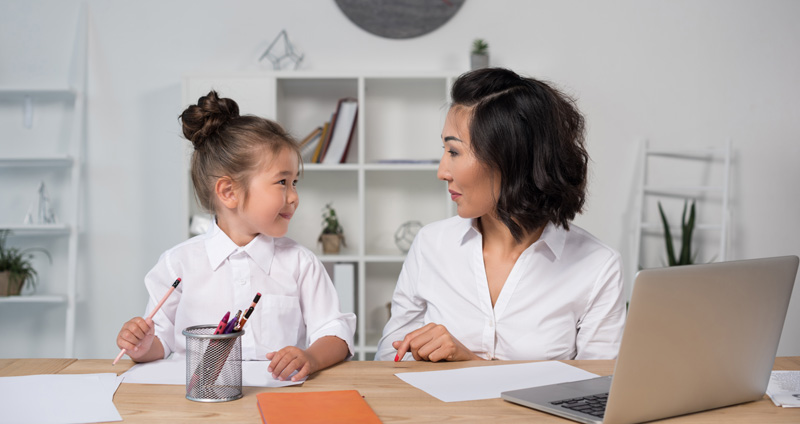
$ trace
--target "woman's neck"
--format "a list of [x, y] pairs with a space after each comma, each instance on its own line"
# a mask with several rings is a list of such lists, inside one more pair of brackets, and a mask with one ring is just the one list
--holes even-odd
[[495, 216], [486, 215], [478, 218], [478, 227], [482, 234], [484, 250], [488, 249], [499, 252], [505, 256], [509, 255], [516, 258], [526, 249], [539, 239], [543, 233], [544, 225], [534, 231], [523, 234], [520, 242], [516, 240], [507, 226]]

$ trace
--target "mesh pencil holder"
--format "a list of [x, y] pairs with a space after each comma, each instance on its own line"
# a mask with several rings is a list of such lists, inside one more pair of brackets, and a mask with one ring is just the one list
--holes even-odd
[[221, 402], [235, 400], [242, 397], [242, 381], [241, 340], [244, 330], [227, 334], [214, 335], [216, 325], [202, 325], [185, 328], [182, 332], [186, 339], [186, 399], [202, 402]]

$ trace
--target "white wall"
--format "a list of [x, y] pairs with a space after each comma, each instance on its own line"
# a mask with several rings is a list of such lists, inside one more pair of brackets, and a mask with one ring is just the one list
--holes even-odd
[[[111, 358], [116, 354], [115, 337], [123, 321], [143, 313], [146, 296], [141, 280], [163, 250], [181, 241], [185, 227], [179, 182], [184, 143], [179, 137], [180, 76], [199, 71], [221, 72], [259, 69], [256, 59], [281, 29], [286, 29], [296, 47], [306, 55], [302, 68], [318, 70], [467, 70], [470, 42], [479, 36], [490, 42], [491, 63], [554, 82], [577, 98], [589, 124], [587, 141], [592, 159], [591, 198], [585, 214], [576, 222], [626, 254], [630, 254], [628, 233], [639, 140], [647, 138], [657, 145], [717, 144], [731, 138], [735, 151], [731, 259], [800, 253], [800, 198], [798, 194], [800, 147], [800, 27], [795, 22], [800, 13], [800, 1], [590, 1], [469, 0], [449, 23], [430, 34], [410, 40], [388, 40], [356, 28], [331, 1], [123, 1], [88, 1], [89, 39], [87, 182], [81, 255], [80, 291], [76, 353], [79, 358]], [[68, 0], [4, 0], [0, 5], [0, 85], [50, 84], [65, 81], [81, 2]], [[0, 357], [62, 355], [61, 316], [54, 313], [43, 316], [38, 339], [14, 337], [14, 326], [1, 325]], [[800, 290], [795, 290], [778, 354], [800, 356]], [[16, 318], [0, 312], [4, 321]]]

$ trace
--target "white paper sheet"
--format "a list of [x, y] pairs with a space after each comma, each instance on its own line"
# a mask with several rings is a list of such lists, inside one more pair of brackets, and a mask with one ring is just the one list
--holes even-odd
[[767, 390], [767, 394], [776, 406], [780, 406], [788, 408], [796, 408], [800, 407], [800, 371], [772, 371]]
[[498, 365], [491, 365], [450, 370], [421, 372], [396, 373], [396, 376], [406, 382], [445, 402], [450, 402], [498, 398], [503, 391], [595, 378], [597, 375], [557, 361], [548, 361], [522, 364]]
[[8, 377], [0, 377], [0, 423], [89, 423], [111, 421], [123, 421], [112, 401], [113, 395], [121, 380], [113, 373], [102, 374], [55, 374]]
[[[122, 375], [125, 383], [186, 385], [186, 368], [185, 357], [177, 357], [135, 365]], [[242, 385], [258, 387], [281, 387], [301, 384], [305, 379], [296, 382], [288, 381], [279, 381], [273, 378], [267, 369], [271, 361], [242, 361]]]

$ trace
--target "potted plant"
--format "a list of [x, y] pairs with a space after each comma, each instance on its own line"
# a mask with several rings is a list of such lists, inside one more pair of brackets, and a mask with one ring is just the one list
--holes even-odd
[[0, 296], [8, 296], [19, 295], [24, 287], [29, 286], [34, 290], [38, 280], [38, 273], [33, 267], [31, 260], [35, 251], [44, 253], [52, 263], [52, 259], [46, 250], [39, 248], [33, 248], [21, 250], [16, 247], [6, 247], [6, 240], [11, 231], [7, 230], [0, 230]]
[[323, 254], [337, 254], [340, 250], [340, 245], [346, 245], [342, 227], [339, 222], [335, 209], [334, 210], [331, 203], [327, 203], [323, 209], [322, 220], [322, 226], [323, 228], [318, 241], [322, 243]]
[[471, 70], [488, 67], [489, 65], [488, 44], [482, 39], [475, 39], [472, 44], [471, 57]]
[[665, 215], [660, 202], [658, 202], [658, 206], [664, 230], [668, 264], [670, 266], [689, 265], [694, 263], [694, 259], [691, 255], [692, 236], [695, 225], [695, 218], [696, 214], [694, 201], [691, 203], [688, 221], [686, 215], [688, 201], [685, 201], [681, 220], [681, 249], [678, 257], [675, 256], [675, 251], [673, 245], [673, 241], [668, 221]]

